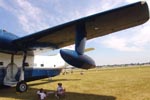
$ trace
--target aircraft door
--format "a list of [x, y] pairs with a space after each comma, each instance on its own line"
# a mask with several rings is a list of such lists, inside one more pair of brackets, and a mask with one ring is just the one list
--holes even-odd
[[18, 68], [16, 64], [15, 63], [11, 63], [7, 65], [5, 78], [4, 79], [4, 85], [9, 85], [9, 86], [13, 85], [14, 81], [16, 85], [16, 81], [17, 82], [15, 78], [18, 71]]

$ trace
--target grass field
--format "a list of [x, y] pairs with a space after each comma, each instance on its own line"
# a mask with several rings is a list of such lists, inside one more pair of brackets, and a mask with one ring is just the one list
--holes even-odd
[[[36, 91], [41, 88], [45, 89], [45, 91], [53, 91], [56, 89], [57, 85], [58, 82], [62, 82], [67, 91], [66, 98], [64, 99], [69, 100], [150, 100], [150, 67], [129, 67], [127, 68], [117, 68], [99, 69], [84, 71], [82, 76], [80, 73], [80, 71], [76, 71], [75, 70], [73, 74], [62, 75], [55, 77], [51, 80], [45, 79], [40, 80], [31, 82], [28, 83], [29, 87], [29, 88], [28, 92], [24, 93], [18, 94], [15, 92], [15, 88], [0, 89], [0, 100], [38, 100], [37, 98]], [[49, 95], [46, 100], [55, 100], [57, 99], [53, 96], [55, 95]]]

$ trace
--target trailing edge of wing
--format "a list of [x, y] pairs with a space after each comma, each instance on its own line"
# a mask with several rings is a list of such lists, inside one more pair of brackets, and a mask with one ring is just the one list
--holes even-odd
[[40, 47], [44, 47], [59, 48], [73, 44], [74, 44], [75, 36], [75, 29], [76, 25], [81, 23], [85, 23], [86, 27], [87, 35], [87, 39], [90, 39], [101, 36], [106, 35], [113, 32], [119, 31], [125, 29], [142, 24], [148, 20], [149, 19], [149, 15], [148, 6], [146, 2], [139, 2], [132, 4], [115, 9], [100, 13], [86, 17], [73, 21], [54, 27], [35, 33], [15, 40], [12, 42], [15, 44], [20, 48], [20, 47], [24, 46], [24, 49]]

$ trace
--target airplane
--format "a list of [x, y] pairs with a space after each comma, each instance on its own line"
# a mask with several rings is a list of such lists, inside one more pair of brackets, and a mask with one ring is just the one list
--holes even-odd
[[[85, 45], [87, 40], [102, 36], [118, 31], [125, 29], [142, 24], [149, 20], [149, 14], [148, 7], [147, 3], [143, 1], [138, 2], [121, 7], [89, 16], [85, 17], [69, 22], [40, 31], [23, 37], [19, 37], [12, 33], [8, 32], [4, 30], [0, 30], [0, 85], [5, 85], [7, 86], [16, 85], [16, 92], [23, 92], [27, 91], [28, 87], [26, 82], [30, 81], [54, 76], [59, 75], [63, 67], [63, 62], [64, 61], [73, 66], [78, 68], [85, 69], [95, 68], [95, 63], [93, 59], [88, 56], [84, 54]], [[39, 52], [47, 50], [53, 50], [55, 49], [60, 49], [60, 53], [59, 57], [40, 56], [36, 54]], [[75, 44], [75, 50], [61, 49], [63, 47], [67, 46]], [[60, 57], [64, 60], [57, 59]]]

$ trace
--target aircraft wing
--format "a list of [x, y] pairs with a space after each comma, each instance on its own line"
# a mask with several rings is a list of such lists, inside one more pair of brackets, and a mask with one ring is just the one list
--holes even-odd
[[133, 4], [132, 4], [115, 9], [93, 15], [76, 20], [70, 22], [54, 27], [41, 31], [34, 33], [30, 35], [19, 38], [13, 41], [13, 43], [17, 45], [17, 47], [20, 47], [25, 49], [42, 47], [59, 48], [73, 44], [74, 44], [75, 38], [75, 29], [76, 25], [81, 23], [85, 23], [87, 35], [87, 39], [90, 39], [109, 34], [113, 32], [119, 31], [125, 29], [142, 24], [148, 20], [149, 18], [149, 14], [148, 7], [146, 2], [138, 2]]

